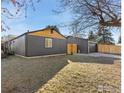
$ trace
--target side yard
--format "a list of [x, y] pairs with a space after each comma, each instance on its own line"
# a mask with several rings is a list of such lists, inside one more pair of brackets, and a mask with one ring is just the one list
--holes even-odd
[[[28, 59], [15, 56], [11, 56], [6, 59], [2, 59], [2, 69], [1, 67], [2, 72], [1, 77], [2, 75], [2, 93], [35, 93], [33, 92], [42, 93], [82, 93], [82, 91], [86, 93], [95, 93], [98, 89], [98, 87], [104, 86], [108, 86], [115, 89], [119, 93], [120, 89], [120, 77], [121, 79], [120, 72], [121, 67], [120, 64], [120, 59], [116, 58], [102, 57], [91, 57], [83, 55], [70, 55], [66, 56], [46, 57]], [[74, 62], [69, 63], [66, 61], [70, 60]], [[116, 92], [110, 92], [113, 93], [118, 93]], [[91, 90], [88, 89], [90, 88]]]

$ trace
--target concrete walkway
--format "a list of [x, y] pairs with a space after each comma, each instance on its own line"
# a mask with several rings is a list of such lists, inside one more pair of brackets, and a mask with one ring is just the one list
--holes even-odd
[[75, 54], [78, 55], [88, 56], [97, 57], [104, 57], [117, 58], [121, 59], [121, 55], [108, 54], [100, 53], [90, 53], [88, 54]]

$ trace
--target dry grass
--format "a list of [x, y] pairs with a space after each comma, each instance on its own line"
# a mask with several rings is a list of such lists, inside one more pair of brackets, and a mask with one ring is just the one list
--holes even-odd
[[69, 64], [60, 71], [54, 78], [49, 81], [40, 89], [35, 93], [120, 93], [120, 82], [121, 84], [120, 77], [120, 60], [116, 60], [115, 62], [114, 60], [114, 64], [105, 64], [87, 63], [71, 63]]
[[[114, 92], [111, 93], [115, 93], [115, 91], [120, 91], [119, 86], [120, 88], [120, 60], [117, 62], [113, 63], [113, 60], [118, 60], [113, 58], [97, 57], [99, 58], [94, 57], [90, 57], [79, 55], [70, 55], [68, 56], [63, 56], [51, 57], [43, 58], [45, 57], [31, 59], [27, 59], [19, 57], [13, 56], [11, 56], [5, 59], [2, 59], [1, 65], [3, 66], [1, 67], [2, 73], [1, 75], [2, 81], [1, 80], [2, 85], [2, 93], [33, 93], [37, 91], [41, 88], [40, 93], [97, 93], [98, 86], [99, 87], [104, 86], [106, 85], [110, 87], [111, 85]], [[68, 64], [67, 62], [68, 58], [69, 59], [75, 63]], [[77, 63], [77, 62], [81, 62], [82, 63]]]

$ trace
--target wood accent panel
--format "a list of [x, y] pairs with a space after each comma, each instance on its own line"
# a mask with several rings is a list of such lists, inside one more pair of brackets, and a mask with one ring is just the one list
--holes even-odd
[[29, 35], [40, 36], [52, 38], [65, 39], [66, 39], [66, 38], [54, 30], [53, 30], [51, 34], [51, 29], [47, 29], [43, 31], [40, 31], [27, 34]]
[[121, 46], [112, 45], [108, 45], [98, 44], [98, 52], [107, 53], [117, 54], [121, 54]]
[[72, 54], [71, 49], [72, 51], [72, 45], [71, 44], [67, 44], [67, 54]]
[[67, 44], [67, 54], [76, 54], [77, 52], [77, 44]]
[[77, 44], [73, 44], [73, 54], [76, 54], [77, 52]]

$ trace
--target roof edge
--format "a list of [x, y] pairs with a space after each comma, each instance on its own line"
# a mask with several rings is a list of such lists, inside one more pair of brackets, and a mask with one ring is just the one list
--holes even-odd
[[[5, 42], [3, 43], [6, 43], [10, 41], [14, 40], [26, 34], [31, 33], [42, 31], [43, 31], [47, 29], [53, 29], [51, 28], [44, 28], [42, 29], [33, 31], [29, 32], [29, 31], [22, 34], [12, 39]], [[66, 37], [65, 36], [54, 29], [57, 33], [61, 35], [66, 39]]]
[[14, 38], [4, 42], [5, 43], [9, 42], [18, 38], [22, 36], [23, 36], [29, 32], [26, 32]]
[[[32, 33], [36, 32], [43, 31], [47, 29], [53, 29], [51, 28], [46, 28], [42, 29], [29, 32], [27, 33]], [[66, 39], [66, 37], [62, 34], [54, 29], [57, 33], [61, 35]]]

